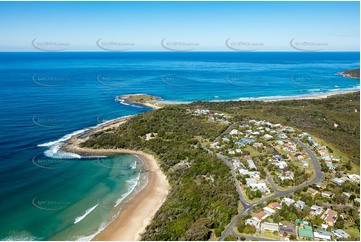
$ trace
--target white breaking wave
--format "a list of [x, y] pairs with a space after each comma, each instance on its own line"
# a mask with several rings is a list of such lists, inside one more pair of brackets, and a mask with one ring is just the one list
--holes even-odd
[[104, 223], [101, 224], [96, 232], [88, 236], [82, 237], [75, 240], [77, 241], [90, 241], [97, 235], [102, 231], [105, 229], [108, 224], [104, 222]]
[[87, 210], [86, 211], [83, 215], [78, 217], [75, 219], [74, 224], [75, 224], [81, 221], [89, 214], [99, 205], [97, 204], [91, 208]]
[[32, 241], [41, 240], [41, 238], [37, 238], [37, 237], [29, 235], [30, 236], [11, 236], [1, 239], [1, 241]]
[[102, 158], [107, 156], [85, 156], [83, 157], [77, 154], [69, 152], [64, 151], [60, 149], [64, 143], [72, 137], [72, 136], [81, 134], [92, 129], [94, 129], [98, 127], [107, 123], [112, 122], [118, 119], [123, 118], [130, 117], [134, 115], [127, 115], [129, 116], [124, 116], [119, 118], [111, 119], [113, 120], [108, 120], [102, 123], [92, 127], [79, 130], [73, 132], [69, 134], [64, 135], [64, 136], [57, 140], [37, 145], [39, 147], [49, 147], [49, 149], [44, 152], [44, 156], [45, 155], [50, 158], [61, 159], [72, 159], [91, 158]]
[[136, 169], [137, 165], [137, 161], [135, 160], [133, 164], [130, 165], [130, 166], [132, 170]]
[[129, 194], [133, 192], [137, 185], [140, 179], [140, 173], [139, 173], [137, 178], [131, 179], [132, 180], [127, 180], [126, 183], [128, 184], [129, 190], [118, 199], [117, 200], [115, 205], [113, 206], [116, 207], [129, 195]]

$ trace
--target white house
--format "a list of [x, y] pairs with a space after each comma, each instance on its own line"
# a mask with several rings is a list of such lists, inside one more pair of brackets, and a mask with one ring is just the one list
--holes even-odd
[[292, 204], [296, 202], [292, 199], [286, 197], [282, 199], [281, 204], [286, 204], [288, 206], [292, 205]]
[[266, 213], [271, 214], [272, 214], [272, 215], [276, 213], [276, 211], [275, 210], [268, 207], [264, 207], [263, 209]]
[[234, 130], [231, 130], [229, 134], [232, 135], [238, 135], [239, 133], [240, 132], [236, 129], [232, 129]]
[[325, 230], [319, 230], [314, 232], [314, 237], [317, 239], [325, 240], [330, 241], [331, 239], [332, 233]]
[[302, 211], [305, 206], [305, 202], [304, 202], [300, 200], [298, 200], [294, 205], [295, 207], [301, 209]]
[[323, 208], [319, 206], [315, 205], [312, 205], [310, 209], [311, 209], [310, 214], [313, 215], [321, 215], [323, 212]]
[[339, 238], [348, 238], [351, 236], [343, 230], [339, 229], [338, 229], [334, 231], [333, 230], [333, 234]]
[[258, 231], [260, 226], [260, 221], [257, 220], [253, 218], [249, 218], [251, 219], [247, 219], [245, 222], [246, 225], [251, 225], [255, 226]]
[[247, 160], [248, 165], [249, 169], [257, 169], [257, 168], [254, 162], [252, 161], [254, 160]]
[[273, 139], [273, 136], [269, 135], [270, 134], [266, 134], [262, 137], [266, 140], [270, 140]]
[[279, 225], [277, 223], [273, 223], [265, 222], [263, 223], [261, 223], [261, 231], [269, 231], [274, 232], [279, 230]]

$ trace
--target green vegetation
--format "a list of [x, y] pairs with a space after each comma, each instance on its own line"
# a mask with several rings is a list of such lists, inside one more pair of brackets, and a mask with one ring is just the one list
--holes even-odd
[[[138, 150], [143, 150], [156, 156], [171, 185], [171, 190], [166, 201], [157, 213], [141, 239], [146, 240], [208, 240], [211, 235], [211, 230], [214, 229], [218, 235], [237, 213], [238, 207], [238, 196], [230, 175], [229, 168], [220, 160], [198, 147], [200, 136], [213, 139], [225, 129], [224, 125], [209, 122], [191, 114], [181, 107], [166, 107], [159, 110], [149, 112], [136, 116], [110, 133], [101, 132], [93, 135], [84, 145], [95, 148], [128, 148]], [[145, 141], [145, 135], [152, 132], [157, 133], [157, 138]], [[190, 167], [178, 165], [183, 161], [189, 163]]]
[[223, 102], [196, 102], [189, 105], [190, 107], [202, 109], [210, 109], [219, 112], [227, 113], [234, 116], [234, 120], [239, 121], [251, 118], [260, 120], [265, 119], [273, 123], [279, 123], [291, 126], [312, 134], [332, 144], [345, 155], [355, 164], [359, 167], [360, 155], [360, 118], [359, 114], [360, 110], [360, 92], [340, 95], [336, 95], [323, 99], [297, 100], [292, 100], [272, 102], [239, 101]]
[[[166, 200], [142, 236], [141, 240], [209, 240], [214, 234], [218, 237], [233, 217], [237, 214], [238, 204], [238, 196], [228, 168], [221, 160], [210, 154], [202, 148], [202, 144], [212, 141], [228, 127], [221, 123], [207, 121], [207, 117], [193, 114], [194, 109], [206, 109], [231, 115], [234, 121], [241, 121], [249, 119], [266, 119], [271, 122], [289, 125], [314, 135], [333, 145], [333, 150], [338, 150], [358, 167], [360, 158], [359, 97], [360, 93], [351, 93], [318, 100], [301, 100], [270, 102], [243, 102], [239, 101], [225, 102], [197, 102], [185, 105], [172, 105], [135, 116], [126, 123], [117, 128], [93, 134], [83, 145], [87, 147], [98, 148], [125, 148], [144, 151], [154, 155], [158, 160], [171, 185], [171, 191]], [[305, 211], [285, 207], [279, 211], [279, 219], [293, 220], [307, 215]], [[242, 233], [252, 234], [254, 230], [253, 226], [238, 224], [238, 230]], [[359, 192], [359, 186], [354, 186], [346, 183], [339, 190], [354, 192]], [[311, 175], [300, 171], [296, 175], [299, 184]], [[266, 167], [266, 162], [261, 155], [256, 162], [262, 167]], [[145, 136], [150, 133], [158, 133], [157, 137], [145, 141]], [[312, 197], [305, 197], [306, 203], [310, 206]], [[336, 196], [334, 202], [343, 202], [342, 197]]]

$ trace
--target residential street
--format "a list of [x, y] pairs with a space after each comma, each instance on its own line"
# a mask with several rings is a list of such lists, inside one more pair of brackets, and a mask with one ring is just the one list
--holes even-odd
[[[230, 223], [225, 229], [219, 239], [221, 242], [229, 235], [236, 235], [233, 229], [237, 224], [237, 220], [238, 216], [252, 212], [253, 207], [266, 201], [270, 199], [289, 196], [296, 190], [301, 189], [307, 186], [321, 182], [325, 177], [322, 171], [318, 160], [316, 156], [306, 145], [296, 138], [292, 139], [304, 149], [309, 156], [312, 161], [315, 174], [314, 178], [307, 182], [300, 185], [284, 191], [281, 191], [276, 188], [272, 179], [267, 170], [266, 172], [267, 176], [267, 180], [274, 191], [273, 194], [258, 201], [251, 203], [247, 202], [241, 190], [241, 188], [236, 176], [235, 172], [229, 159], [220, 154], [216, 154], [212, 151], [203, 146], [203, 148], [209, 152], [216, 155], [216, 157], [220, 159], [225, 162], [230, 169], [239, 197], [241, 203], [243, 207], [241, 211], [232, 219]], [[219, 136], [215, 140], [215, 142], [219, 140], [221, 136], [229, 132], [234, 126], [234, 122]], [[257, 240], [257, 237], [247, 236], [251, 240]], [[259, 238], [259, 240], [264, 240], [266, 239]]]

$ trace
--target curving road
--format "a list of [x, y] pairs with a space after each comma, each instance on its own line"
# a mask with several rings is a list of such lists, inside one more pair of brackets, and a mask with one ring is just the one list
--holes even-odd
[[[238, 193], [240, 201], [243, 206], [242, 210], [233, 218], [229, 224], [225, 229], [219, 239], [221, 242], [229, 235], [233, 235], [237, 236], [232, 228], [236, 227], [237, 222], [237, 218], [241, 215], [248, 213], [252, 210], [253, 207], [270, 199], [277, 198], [284, 196], [288, 196], [294, 193], [295, 190], [301, 189], [310, 185], [321, 182], [325, 176], [322, 171], [318, 160], [316, 156], [306, 145], [296, 138], [293, 138], [294, 141], [304, 149], [312, 161], [315, 174], [314, 178], [311, 180], [298, 186], [292, 188], [288, 190], [283, 191], [277, 190], [267, 170], [267, 179], [271, 186], [274, 191], [274, 194], [252, 203], [247, 202], [243, 195], [239, 184], [236, 178], [236, 175], [231, 163], [227, 158], [219, 154], [214, 154], [223, 161], [230, 167], [232, 176]], [[266, 239], [249, 236], [246, 236], [251, 240], [264, 240]], [[231, 127], [229, 127], [223, 134], [230, 131]], [[215, 153], [207, 149], [209, 153]]]

